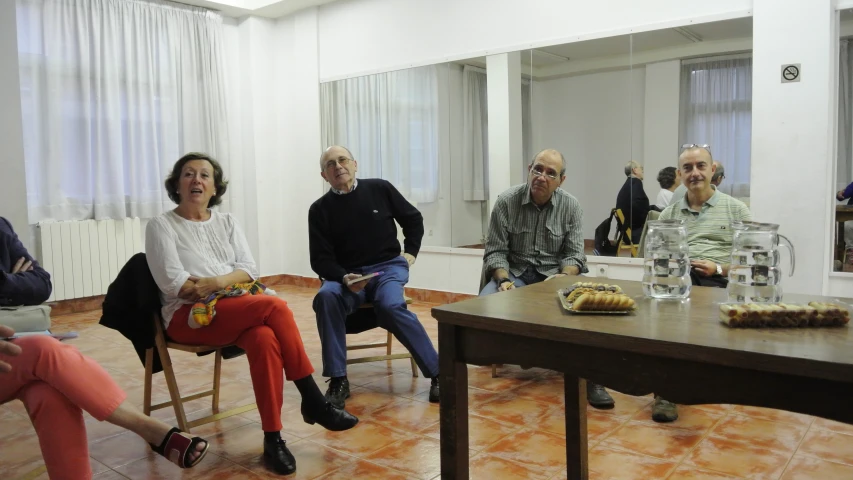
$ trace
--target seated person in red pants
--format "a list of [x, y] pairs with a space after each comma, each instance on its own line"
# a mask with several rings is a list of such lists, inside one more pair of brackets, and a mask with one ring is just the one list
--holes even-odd
[[[331, 146], [320, 157], [321, 176], [332, 186], [328, 192], [312, 204], [308, 214], [310, 259], [312, 268], [324, 281], [313, 303], [322, 346], [323, 376], [332, 377], [325, 397], [333, 404], [343, 407], [350, 393], [346, 367], [346, 318], [366, 302], [372, 302], [379, 326], [392, 333], [408, 350], [425, 377], [432, 379], [428, 400], [434, 403], [439, 402], [439, 368], [438, 355], [428, 335], [416, 315], [407, 309], [403, 289], [409, 278], [409, 269], [419, 251], [424, 231], [422, 214], [402, 196], [390, 182], [380, 179], [356, 179], [357, 163], [350, 151], [342, 146]], [[347, 286], [347, 281], [362, 275], [382, 271], [381, 276]], [[402, 256], [395, 220], [401, 225], [405, 238]]]
[[[207, 452], [208, 442], [198, 437], [193, 437], [154, 418], [145, 415], [126, 400], [126, 396], [102, 367], [72, 346], [63, 344], [51, 337], [44, 335], [33, 335], [9, 341], [0, 340], [0, 404], [18, 399], [23, 402], [37, 433], [49, 478], [92, 479], [86, 430], [82, 410], [86, 411], [99, 421], [106, 421], [132, 431], [151, 444], [154, 450], [183, 468], [189, 468], [198, 464]], [[0, 325], [0, 339], [12, 336], [14, 332], [10, 328]]]
[[306, 423], [318, 423], [331, 431], [351, 429], [358, 421], [356, 417], [328, 403], [311, 375], [314, 370], [306, 354], [299, 331], [291, 311], [284, 300], [272, 295], [248, 295], [220, 299], [216, 305], [216, 314], [208, 326], [188, 322], [193, 303], [233, 284], [250, 282], [258, 278], [258, 271], [243, 233], [231, 215], [210, 209], [221, 201], [227, 186], [220, 164], [205, 154], [190, 153], [178, 160], [166, 181], [167, 193], [178, 207], [152, 219], [146, 228], [146, 255], [152, 275], [160, 289], [163, 304], [162, 317], [167, 335], [175, 341], [187, 344], [220, 346], [234, 344], [246, 350], [253, 385], [264, 434], [264, 457], [275, 472], [286, 475], [296, 472], [295, 459], [280, 436], [283, 399], [283, 374], [295, 383], [302, 397], [301, 412]]

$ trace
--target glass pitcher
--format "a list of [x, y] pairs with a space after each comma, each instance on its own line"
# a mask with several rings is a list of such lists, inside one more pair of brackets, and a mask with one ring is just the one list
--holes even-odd
[[689, 296], [692, 283], [690, 279], [689, 270], [690, 265], [686, 226], [684, 220], [657, 220], [648, 222], [648, 230], [646, 235], [644, 267], [644, 273], [642, 282], [644, 295], [655, 298], [683, 299]]
[[786, 248], [790, 251], [791, 269], [789, 276], [793, 275], [795, 266], [795, 250], [789, 239], [778, 233], [779, 225], [773, 224], [743, 221], [736, 221], [731, 224], [733, 232], [732, 250], [727, 290], [729, 303], [773, 303], [782, 301], [782, 292], [781, 283], [783, 275], [780, 265], [780, 247]]

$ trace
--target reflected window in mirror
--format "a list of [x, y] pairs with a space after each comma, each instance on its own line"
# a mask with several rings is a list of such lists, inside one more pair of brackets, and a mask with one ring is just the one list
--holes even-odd
[[840, 11], [842, 36], [839, 43], [838, 110], [838, 120], [835, 195], [836, 203], [834, 217], [836, 224], [836, 233], [833, 248], [833, 271], [853, 272], [853, 45], [850, 34], [853, 30], [853, 14], [848, 10]]
[[743, 201], [749, 205], [750, 182], [752, 85], [752, 59], [750, 54], [691, 59], [682, 62], [681, 77], [679, 136], [682, 144], [711, 144], [712, 157], [717, 164], [717, 173], [712, 180], [719, 190]]

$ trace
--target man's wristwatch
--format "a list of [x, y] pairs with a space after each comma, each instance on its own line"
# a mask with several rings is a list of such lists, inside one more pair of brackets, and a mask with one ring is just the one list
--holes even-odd
[[496, 284], [499, 286], [503, 283], [505, 282], [509, 282], [511, 280], [507, 277], [505, 277], [501, 278], [495, 279]]
[[715, 264], [716, 266], [716, 274], [722, 276], [723, 270], [721, 265], [719, 264]]

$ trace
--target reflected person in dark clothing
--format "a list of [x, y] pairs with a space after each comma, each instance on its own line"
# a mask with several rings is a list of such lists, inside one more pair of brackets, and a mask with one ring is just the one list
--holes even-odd
[[628, 177], [617, 195], [616, 207], [622, 211], [625, 219], [625, 227], [630, 227], [632, 236], [631, 241], [635, 245], [639, 244], [644, 224], [650, 208], [649, 201], [643, 187], [644, 170], [642, 165], [635, 161], [632, 161], [625, 165], [624, 173]]

